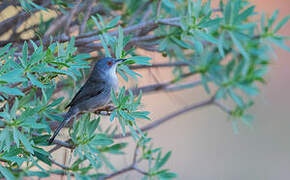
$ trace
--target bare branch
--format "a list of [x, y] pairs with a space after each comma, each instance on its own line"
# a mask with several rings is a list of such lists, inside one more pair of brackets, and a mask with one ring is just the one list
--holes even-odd
[[80, 11], [80, 8], [81, 0], [77, 0], [75, 7], [71, 10], [69, 14], [66, 22], [65, 27], [64, 29], [66, 33], [68, 36], [70, 35], [69, 31], [69, 27], [72, 21], [72, 20], [76, 14], [76, 13]]
[[142, 69], [155, 68], [170, 67], [178, 67], [187, 66], [191, 64], [188, 62], [184, 62], [176, 61], [178, 62], [166, 63], [156, 63], [149, 66], [147, 65], [135, 65], [129, 66], [129, 68], [134, 70], [135, 69]]
[[162, 0], [160, 0], [158, 1], [157, 10], [156, 17], [158, 18], [160, 16], [160, 12], [161, 8]]
[[70, 168], [64, 165], [59, 163], [52, 159], [50, 159], [51, 162], [57, 166], [63, 169], [67, 170]]
[[189, 72], [187, 73], [186, 73], [180, 76], [179, 79], [173, 79], [170, 81], [163, 83], [156, 84], [150, 85], [145, 86], [137, 88], [132, 88], [130, 89], [135, 95], [140, 93], [142, 91], [143, 95], [144, 94], [157, 91], [163, 90], [170, 86], [171, 85], [175, 83], [180, 79], [182, 79], [196, 74], [196, 72]]
[[[131, 27], [124, 28], [123, 32], [124, 32], [125, 35], [130, 34], [128, 33], [133, 32], [142, 29], [149, 27], [147, 26], [151, 26], [155, 25], [168, 23], [172, 22], [176, 22], [180, 20], [180, 18], [178, 17], [173, 18], [161, 19], [156, 21], [152, 20], [147, 22], [142, 23], [130, 26]], [[86, 44], [91, 42], [100, 40], [100, 37], [98, 36], [93, 36], [91, 37], [79, 39], [76, 40], [76, 45], [81, 45]], [[108, 32], [107, 34], [110, 36], [117, 36], [119, 32], [116, 30], [117, 31]], [[94, 33], [93, 35], [95, 35]]]
[[232, 111], [227, 107], [220, 102], [216, 100], [214, 102], [215, 105], [228, 114], [231, 114]]
[[92, 3], [93, 5], [94, 0], [88, 0], [87, 2], [87, 6], [86, 6], [87, 8], [83, 21], [80, 27], [80, 34], [84, 33], [85, 31], [86, 25], [91, 13], [93, 7]]
[[[167, 115], [164, 117], [160, 119], [155, 121], [148, 125], [141, 128], [140, 128], [142, 132], [144, 132], [152, 129], [159, 126], [160, 125], [180, 115], [189, 111], [190, 111], [203, 107], [210, 105], [214, 103], [214, 97], [213, 97], [209, 99], [196, 104], [191, 105], [187, 107], [181, 109], [177, 111]], [[132, 133], [128, 132], [124, 135], [121, 134], [117, 134], [113, 137], [116, 139], [124, 138], [130, 136], [131, 134]]]
[[137, 158], [138, 154], [139, 144], [137, 143], [134, 151], [132, 163], [128, 166], [124, 168], [122, 168], [122, 169], [107, 175], [103, 177], [100, 178], [103, 179], [109, 179], [111, 178], [127, 172], [133, 170], [135, 170], [140, 173], [144, 175], [148, 175], [148, 173], [143, 171], [137, 167]]
[[119, 175], [127, 172], [133, 170], [133, 166], [131, 165], [129, 166], [128, 166], [122, 169], [110, 174], [103, 177], [99, 178], [100, 180], [109, 179]]

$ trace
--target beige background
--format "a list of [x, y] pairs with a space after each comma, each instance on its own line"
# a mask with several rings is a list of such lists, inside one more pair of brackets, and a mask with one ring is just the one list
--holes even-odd
[[[163, 147], [164, 151], [170, 150], [174, 151], [166, 167], [178, 173], [180, 179], [188, 180], [192, 179], [205, 180], [267, 180], [290, 179], [290, 120], [289, 116], [290, 110], [290, 82], [289, 78], [290, 74], [290, 67], [289, 52], [282, 50], [277, 51], [278, 58], [272, 61], [270, 72], [267, 76], [267, 84], [262, 86], [261, 94], [256, 98], [256, 104], [249, 112], [255, 115], [254, 128], [251, 130], [241, 123], [239, 135], [234, 135], [230, 121], [225, 114], [215, 107], [210, 107], [201, 109], [182, 115], [151, 131], [149, 136], [153, 137], [155, 146]], [[203, 89], [197, 89], [193, 90], [189, 90], [184, 94], [176, 93], [172, 94], [161, 93], [145, 97], [145, 109], [152, 110], [152, 120], [157, 119], [168, 112], [172, 112], [194, 102], [198, 102], [207, 97]], [[276, 9], [280, 9], [279, 20], [290, 13], [290, 0], [253, 0], [258, 12], [265, 11], [268, 16]], [[284, 35], [290, 35], [290, 22], [279, 32]], [[161, 73], [155, 72], [156, 76], [163, 80], [169, 78], [161, 77]], [[122, 179], [135, 179], [133, 174]]]

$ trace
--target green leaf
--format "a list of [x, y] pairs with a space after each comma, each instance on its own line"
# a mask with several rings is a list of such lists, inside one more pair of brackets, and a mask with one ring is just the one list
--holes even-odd
[[52, 163], [51, 162], [48, 156], [46, 155], [44, 155], [36, 151], [34, 153], [37, 158], [38, 159], [48, 165], [51, 166]]
[[139, 56], [131, 56], [133, 57], [128, 57], [127, 60], [133, 60], [136, 64], [143, 65], [152, 65], [149, 61], [153, 59], [149, 57]]
[[218, 44], [218, 50], [222, 58], [223, 57], [224, 59], [225, 55], [223, 46], [224, 42], [224, 33], [223, 31], [219, 37]]
[[4, 47], [0, 49], [0, 57], [2, 57], [5, 53], [5, 51], [6, 53], [8, 49], [9, 51], [9, 49], [12, 44], [13, 43], [8, 43], [8, 44], [4, 46]]
[[189, 45], [185, 42], [174, 37], [169, 38], [174, 42], [181, 47], [186, 49], [190, 49], [191, 48], [190, 45]]
[[262, 12], [260, 23], [262, 33], [266, 32], [265, 31], [265, 14], [266, 13]]
[[113, 143], [113, 140], [112, 139], [100, 134], [96, 134], [91, 143], [91, 145], [102, 145], [104, 146], [109, 145]]
[[157, 170], [161, 168], [161, 167], [165, 165], [166, 161], [167, 162], [171, 155], [171, 152], [167, 152], [165, 156], [161, 159], [155, 163], [154, 169]]
[[176, 174], [172, 172], [166, 172], [159, 174], [158, 177], [163, 180], [177, 178], [177, 174]]
[[6, 168], [4, 167], [0, 164], [0, 171], [3, 176], [8, 180], [14, 180], [15, 178], [11, 172]]
[[197, 40], [196, 40], [193, 42], [194, 44], [195, 49], [198, 54], [202, 54], [203, 50], [203, 46], [201, 42]]
[[15, 95], [24, 96], [24, 92], [23, 94], [19, 89], [7, 87], [0, 87], [0, 92], [2, 92], [9, 95]]
[[225, 8], [224, 15], [225, 23], [227, 24], [231, 24], [232, 23], [231, 20], [232, 13], [231, 15], [232, 11], [232, 1], [228, 1]]
[[289, 47], [285, 44], [283, 40], [279, 40], [272, 38], [268, 38], [268, 40], [274, 43], [275, 43], [275, 45], [279, 46], [281, 48], [290, 52], [290, 47]]
[[150, 114], [150, 112], [145, 111], [140, 111], [142, 112], [138, 111], [137, 111], [135, 112], [131, 112], [131, 115], [135, 117], [136, 118], [145, 119], [150, 120], [150, 118], [146, 116]]
[[162, 4], [163, 2], [165, 6], [166, 4], [167, 7], [172, 9], [175, 8], [174, 2], [173, 4], [170, 0], [162, 0]]
[[101, 43], [105, 50], [105, 53], [106, 57], [111, 57], [111, 54], [107, 45], [102, 35], [99, 35], [100, 39], [101, 39]]
[[221, 18], [218, 18], [214, 19], [200, 23], [198, 26], [201, 28], [205, 28], [213, 26], [219, 25], [221, 21]]
[[13, 83], [22, 82], [26, 80], [26, 79], [22, 77], [23, 71], [22, 69], [17, 69], [10, 71], [0, 76], [0, 81], [9, 83]]
[[268, 28], [270, 28], [272, 26], [274, 22], [277, 18], [277, 16], [279, 12], [278, 10], [275, 10], [273, 14], [269, 20], [268, 23]]
[[210, 90], [207, 83], [207, 79], [205, 75], [202, 75], [201, 77], [203, 86], [207, 93], [210, 94]]
[[[94, 165], [92, 166], [96, 169], [99, 169], [101, 166], [100, 160], [93, 159], [90, 155], [86, 155], [86, 156], [89, 161], [91, 165]], [[98, 162], [100, 163], [97, 163]]]
[[16, 117], [16, 113], [19, 105], [19, 101], [18, 98], [15, 98], [14, 104], [13, 105], [10, 111], [10, 116], [15, 119]]
[[13, 139], [18, 149], [19, 147], [19, 140], [16, 134], [16, 130], [15, 129], [17, 128], [13, 127]]
[[100, 117], [99, 117], [96, 119], [91, 121], [88, 128], [88, 134], [93, 134], [94, 132], [98, 126], [100, 121]]
[[25, 40], [22, 51], [22, 56], [23, 54], [22, 58], [19, 58], [24, 68], [25, 67], [27, 66], [28, 54], [28, 48], [27, 43]]
[[253, 11], [254, 13], [255, 6], [251, 6], [245, 10], [237, 16], [235, 23], [237, 24], [240, 23], [245, 20], [250, 16], [254, 14]]
[[243, 107], [244, 105], [242, 98], [235, 93], [232, 89], [229, 89], [229, 93], [231, 97], [234, 101], [239, 107]]
[[55, 100], [50, 104], [46, 107], [52, 107], [56, 106], [62, 102], [64, 98], [65, 97], [61, 97]]
[[36, 176], [42, 178], [48, 177], [51, 175], [47, 172], [39, 171], [26, 171], [26, 174], [29, 176]]
[[97, 19], [93, 16], [91, 16], [91, 17], [99, 30], [100, 30], [101, 32], [102, 28]]
[[27, 76], [30, 80], [32, 84], [40, 88], [45, 88], [45, 86], [39, 81], [38, 80], [35, 76], [29, 73], [27, 73]]
[[284, 26], [288, 21], [290, 19], [290, 15], [289, 15], [285, 17], [276, 25], [276, 26], [273, 31], [275, 33], [280, 30], [280, 28]]
[[107, 158], [107, 157], [102, 154], [98, 155], [100, 156], [102, 160], [105, 164], [108, 168], [109, 166], [109, 169], [113, 170], [111, 171], [116, 171], [116, 169], [113, 165]]
[[238, 42], [238, 40], [231, 31], [230, 33], [229, 31], [229, 33], [231, 37], [231, 38], [238, 49], [243, 56], [246, 60], [249, 60], [249, 55], [248, 54], [240, 42], [239, 40]]
[[209, 34], [208, 33], [204, 33], [203, 31], [196, 30], [198, 31], [195, 31], [195, 34], [199, 37], [206, 41], [210, 42], [214, 44], [218, 44], [218, 40]]
[[32, 154], [34, 154], [34, 151], [30, 143], [27, 138], [26, 138], [24, 134], [23, 134], [17, 129], [15, 129], [15, 133], [18, 139], [19, 138], [20, 140], [23, 144], [26, 150]]
[[115, 55], [117, 59], [121, 58], [123, 47], [123, 28], [122, 30], [121, 26], [119, 26], [119, 32], [117, 44]]
[[111, 97], [113, 104], [115, 104], [117, 107], [119, 105], [118, 102], [114, 89], [112, 89], [111, 92]]
[[251, 96], [255, 96], [259, 94], [259, 92], [258, 88], [254, 87], [250, 85], [245, 85], [239, 84], [237, 87], [239, 88], [247, 94]]
[[113, 19], [113, 20], [108, 23], [107, 28], [111, 28], [117, 25], [119, 20], [120, 20], [121, 16], [118, 16]]
[[38, 5], [31, 0], [27, 0], [27, 2], [37, 9], [43, 10], [46, 11], [46, 8], [43, 7]]

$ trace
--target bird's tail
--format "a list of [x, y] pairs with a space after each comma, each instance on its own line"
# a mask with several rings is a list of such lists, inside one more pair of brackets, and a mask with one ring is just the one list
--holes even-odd
[[65, 113], [64, 119], [58, 126], [55, 131], [53, 135], [49, 140], [49, 144], [51, 144], [54, 140], [55, 138], [63, 127], [69, 122], [72, 117], [78, 113], [78, 112], [75, 108], [71, 107], [66, 114]]

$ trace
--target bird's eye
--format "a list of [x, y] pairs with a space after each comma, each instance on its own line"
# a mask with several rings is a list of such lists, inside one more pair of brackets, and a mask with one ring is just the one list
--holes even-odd
[[107, 64], [108, 66], [112, 66], [113, 62], [112, 64], [112, 61], [108, 61]]

